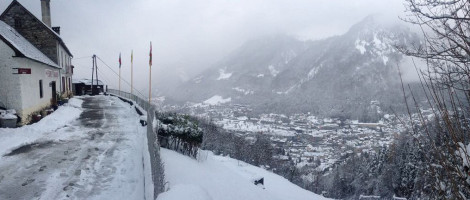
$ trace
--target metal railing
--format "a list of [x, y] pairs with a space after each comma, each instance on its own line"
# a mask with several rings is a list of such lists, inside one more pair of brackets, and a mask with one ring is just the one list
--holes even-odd
[[154, 123], [156, 108], [157, 107], [149, 103], [149, 102], [138, 96], [131, 94], [130, 93], [112, 89], [108, 89], [107, 92], [108, 93], [134, 102], [147, 112], [147, 133], [148, 149], [150, 156], [151, 167], [152, 175], [152, 179], [154, 186], [154, 198], [164, 191], [164, 171], [163, 164], [160, 157], [160, 145], [157, 138]]
[[113, 89], [107, 89], [107, 93], [119, 96], [135, 102], [135, 103], [141, 107], [146, 111], [147, 111], [154, 106], [150, 104], [149, 105], [148, 99], [147, 101], [145, 97], [140, 97], [134, 94], [133, 94], [126, 92]]

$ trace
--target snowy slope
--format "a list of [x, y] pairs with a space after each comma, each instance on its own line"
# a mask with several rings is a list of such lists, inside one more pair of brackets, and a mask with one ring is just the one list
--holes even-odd
[[[161, 148], [161, 155], [165, 165], [165, 177], [169, 184], [170, 190], [159, 195], [158, 200], [183, 200], [187, 199], [198, 200], [306, 200], [327, 199], [323, 197], [303, 189], [291, 183], [284, 178], [268, 171], [245, 163], [237, 160], [226, 157], [216, 156], [209, 152], [207, 155], [207, 160], [199, 162], [195, 160], [172, 151]], [[254, 185], [251, 180], [259, 177], [264, 177], [265, 185], [265, 189]]]

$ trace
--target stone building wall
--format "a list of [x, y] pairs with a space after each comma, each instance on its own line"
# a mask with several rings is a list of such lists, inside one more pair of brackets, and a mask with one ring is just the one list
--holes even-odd
[[12, 27], [16, 30], [25, 38], [54, 62], [59, 63], [57, 55], [57, 36], [47, 27], [38, 19], [23, 7], [17, 3], [13, 3], [10, 9], [7, 10], [0, 18], [3, 21]]

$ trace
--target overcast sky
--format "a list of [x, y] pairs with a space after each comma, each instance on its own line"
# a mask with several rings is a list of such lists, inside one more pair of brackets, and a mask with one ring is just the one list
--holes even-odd
[[[134, 68], [137, 85], [143, 90], [148, 81], [148, 65], [149, 41], [153, 43], [154, 64], [153, 69], [154, 79], [156, 83], [168, 74], [177, 73], [186, 78], [217, 61], [248, 39], [265, 35], [282, 33], [291, 35], [301, 39], [319, 39], [345, 33], [353, 24], [358, 22], [368, 15], [380, 13], [395, 18], [404, 13], [403, 0], [51, 0], [52, 26], [61, 26], [61, 35], [74, 56], [75, 78], [88, 77], [91, 73], [91, 55], [96, 54], [117, 71], [118, 67], [118, 56], [121, 51], [123, 60], [122, 73], [124, 78], [130, 81], [130, 52], [134, 50]], [[40, 0], [19, 0], [19, 2], [40, 18]], [[113, 88], [118, 81], [115, 76], [102, 65], [101, 69], [105, 79]], [[0, 7], [2, 11], [8, 6], [11, 0], [1, 0]]]

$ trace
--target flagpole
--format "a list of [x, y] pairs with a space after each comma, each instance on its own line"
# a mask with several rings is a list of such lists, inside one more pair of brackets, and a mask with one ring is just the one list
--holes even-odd
[[151, 71], [152, 63], [152, 42], [150, 42], [150, 51], [149, 58], [150, 56], [149, 61], [149, 71], [150, 69], [149, 78], [149, 105], [151, 105], [151, 100], [152, 94], [151, 95], [152, 88], [151, 90], [152, 86], [152, 69]]
[[121, 97], [121, 63], [122, 65], [121, 58], [121, 54], [120, 52], [119, 59], [119, 94]]

